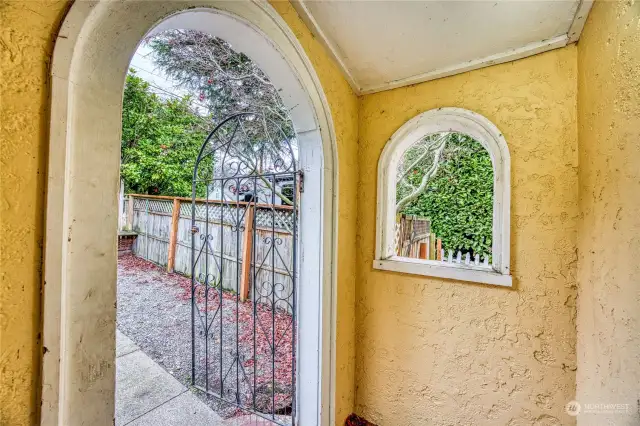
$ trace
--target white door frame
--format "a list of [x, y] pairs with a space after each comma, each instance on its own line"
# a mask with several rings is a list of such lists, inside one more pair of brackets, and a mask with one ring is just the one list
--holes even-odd
[[256, 61], [280, 90], [285, 104], [293, 108], [292, 117], [300, 142], [300, 164], [305, 173], [305, 192], [301, 201], [300, 258], [299, 323], [298, 362], [298, 420], [302, 426], [334, 424], [334, 355], [335, 305], [332, 299], [336, 284], [337, 196], [337, 156], [334, 130], [329, 108], [317, 75], [298, 40], [277, 12], [263, 0], [228, 1], [216, 0], [161, 1], [79, 1], [71, 7], [56, 40], [52, 68], [52, 94], [45, 246], [43, 358], [42, 425], [112, 425], [114, 411], [117, 229], [122, 96], [123, 86], [130, 60], [141, 39], [152, 31], [170, 28], [194, 28], [222, 37]]

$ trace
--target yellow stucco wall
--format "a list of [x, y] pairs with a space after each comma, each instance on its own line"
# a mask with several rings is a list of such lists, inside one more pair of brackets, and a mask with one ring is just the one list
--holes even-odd
[[[339, 188], [336, 399], [338, 425], [352, 409], [383, 425], [467, 424], [482, 425], [569, 425], [575, 422], [564, 413], [563, 405], [574, 397], [576, 382], [576, 273], [580, 283], [578, 398], [587, 402], [618, 402], [621, 397], [637, 397], [640, 337], [639, 298], [640, 270], [635, 261], [640, 255], [640, 197], [640, 145], [640, 4], [636, 2], [596, 2], [578, 47], [572, 46], [519, 61], [357, 99], [339, 71], [287, 1], [272, 3], [298, 37], [317, 71], [331, 107], [338, 143]], [[421, 112], [443, 105], [472, 109], [493, 121], [504, 132], [512, 157], [512, 267], [515, 289], [510, 289], [373, 271], [376, 176], [377, 160], [387, 138], [406, 121]], [[0, 1], [0, 141], [1, 192], [0, 219], [0, 425], [29, 425], [37, 421], [40, 356], [40, 289], [49, 106], [47, 76], [55, 32], [69, 4], [65, 1]], [[628, 415], [621, 424], [636, 424], [638, 419]], [[586, 424], [602, 424], [583, 417]]]
[[577, 400], [583, 404], [628, 404], [627, 409], [610, 414], [584, 414], [579, 417], [581, 425], [615, 424], [622, 426], [640, 424], [640, 280], [640, 147], [640, 1], [609, 2], [597, 1], [594, 5], [578, 45], [578, 93], [580, 209], [582, 216], [579, 226], [578, 251], [578, 273], [579, 285]]
[[43, 238], [43, 217], [46, 176], [49, 97], [48, 66], [53, 47], [53, 36], [66, 8], [66, 1], [2, 1], [0, 5], [0, 139], [2, 146], [0, 152], [1, 193], [0, 218], [0, 425], [28, 425], [35, 421], [39, 407], [37, 396], [41, 344], [40, 337], [40, 298], [41, 262]]
[[[0, 244], [2, 265], [0, 307], [0, 425], [28, 425], [37, 422], [39, 408], [38, 395], [40, 361], [41, 279], [44, 208], [44, 198], [46, 187], [47, 137], [49, 106], [48, 66], [50, 62], [55, 34], [69, 5], [66, 1], [9, 1], [0, 2], [2, 73], [0, 80], [2, 129], [2, 171], [1, 237]], [[357, 98], [335, 64], [305, 26], [289, 3], [273, 1], [273, 5], [293, 30], [309, 56], [319, 76], [332, 111], [338, 148], [339, 192], [338, 196], [339, 210], [337, 315], [336, 386], [336, 417], [339, 424], [353, 410], [354, 350], [353, 340], [354, 329], [356, 202], [353, 196], [357, 182]]]
[[[564, 404], [575, 396], [575, 331], [577, 194], [576, 47], [571, 46], [530, 58], [417, 85], [367, 96], [361, 98], [359, 123], [358, 274], [356, 293], [356, 412], [381, 425], [570, 425], [575, 421], [564, 413]], [[510, 289], [372, 270], [374, 256], [377, 162], [388, 137], [406, 121], [425, 110], [451, 106], [469, 109], [487, 117], [503, 132], [511, 153], [512, 214], [511, 263], [516, 288]]]

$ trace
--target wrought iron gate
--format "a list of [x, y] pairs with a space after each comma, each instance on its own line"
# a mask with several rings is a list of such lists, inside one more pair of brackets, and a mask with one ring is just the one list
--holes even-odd
[[294, 425], [296, 416], [296, 313], [298, 206], [302, 177], [297, 167], [297, 145], [293, 128], [280, 125], [257, 113], [239, 113], [226, 118], [210, 134], [202, 146], [194, 168], [192, 190], [192, 246], [191, 250], [192, 280], [192, 385], [219, 404], [220, 409], [231, 415], [255, 415], [280, 425]]

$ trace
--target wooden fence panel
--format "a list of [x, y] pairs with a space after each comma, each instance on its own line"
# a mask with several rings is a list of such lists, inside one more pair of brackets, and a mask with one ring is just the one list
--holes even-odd
[[[292, 293], [293, 241], [291, 231], [291, 213], [289, 208], [275, 209], [276, 223], [272, 223], [272, 209], [264, 207], [256, 207], [256, 226], [251, 265], [249, 299], [254, 297], [281, 300], [276, 306], [290, 310]], [[192, 233], [191, 202], [175, 202], [170, 198], [144, 198], [136, 195], [128, 200], [126, 208], [131, 212], [132, 229], [139, 234], [133, 248], [134, 254], [161, 266], [167, 266], [173, 222], [173, 206], [177, 204], [180, 208], [175, 236], [175, 257], [173, 261], [173, 272], [191, 277], [191, 243]], [[197, 253], [205, 242], [201, 237], [207, 233], [210, 237], [207, 255], [204, 250], [197, 265], [196, 278], [203, 281], [207, 261], [209, 265], [209, 282], [220, 282], [220, 272], [224, 288], [238, 293], [243, 261], [243, 227], [237, 227], [235, 223], [242, 223], [246, 207], [242, 204], [238, 207], [226, 205], [221, 208], [219, 203], [198, 201], [196, 205], [196, 226], [198, 230], [195, 234]], [[209, 209], [209, 221], [206, 220], [207, 204]], [[224, 220], [221, 224], [221, 215], [224, 210]]]
[[144, 210], [136, 210], [134, 206], [133, 223], [133, 230], [139, 234], [133, 248], [134, 254], [159, 265], [166, 266], [171, 222], [171, 216], [154, 212], [147, 213], [146, 209]]
[[449, 250], [445, 253], [445, 249], [442, 248], [442, 240], [434, 233], [430, 232], [431, 226], [429, 219], [410, 215], [400, 214], [396, 217], [395, 234], [395, 249], [397, 255], [403, 257], [418, 258], [426, 260], [443, 262], [453, 264], [471, 266], [481, 266], [484, 268], [490, 268], [490, 254], [475, 254], [472, 260], [470, 252], [455, 251]]
[[[289, 300], [293, 290], [291, 277], [293, 261], [292, 242], [291, 234], [285, 233], [275, 233], [274, 247], [272, 250], [272, 232], [263, 228], [256, 229], [256, 242], [254, 246], [255, 254], [255, 261], [253, 265], [253, 269], [256, 297], [268, 297], [270, 301], [272, 297], [276, 300]], [[275, 304], [279, 307], [289, 309], [284, 301]], [[250, 299], [254, 296], [250, 293]], [[272, 288], [274, 294], [271, 294]]]

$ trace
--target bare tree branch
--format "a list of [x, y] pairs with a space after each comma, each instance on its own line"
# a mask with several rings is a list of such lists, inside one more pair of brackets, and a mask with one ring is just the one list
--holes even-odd
[[295, 133], [290, 123], [288, 111], [279, 95], [278, 90], [260, 68], [243, 53], [234, 51], [229, 43], [221, 39], [202, 32], [190, 30], [170, 30], [149, 37], [146, 41], [154, 52], [152, 59], [155, 65], [159, 67], [182, 87], [199, 92], [199, 100], [206, 103], [215, 120], [220, 120], [236, 112], [245, 111], [261, 112], [270, 119], [270, 125], [277, 125], [284, 129], [287, 136], [292, 137]]
[[[198, 92], [200, 102], [206, 103], [213, 120], [217, 122], [237, 112], [255, 112], [260, 119], [254, 121], [241, 121], [243, 137], [234, 140], [232, 149], [228, 152], [243, 164], [242, 168], [252, 169], [259, 174], [277, 164], [276, 158], [283, 159], [292, 156], [291, 144], [295, 142], [295, 132], [289, 116], [289, 112], [282, 100], [277, 89], [258, 65], [245, 55], [232, 49], [231, 45], [224, 40], [206, 33], [190, 30], [169, 30], [149, 37], [146, 41], [154, 52], [152, 61], [182, 87]], [[263, 176], [258, 176], [261, 182], [287, 204], [292, 205], [292, 201], [276, 188], [276, 184]]]
[[442, 154], [446, 145], [446, 138], [442, 138], [440, 144], [436, 148], [432, 165], [428, 171], [423, 176], [419, 186], [413, 191], [402, 199], [396, 204], [396, 213], [400, 213], [406, 205], [417, 198], [426, 190], [428, 182], [437, 172]]
[[412, 170], [422, 161], [430, 154], [433, 152], [434, 147], [437, 147], [443, 140], [449, 136], [449, 132], [442, 134], [439, 138], [434, 141], [430, 141], [426, 146], [424, 151], [410, 166], [406, 168], [401, 176], [396, 181], [400, 181], [404, 180], [408, 173]]

